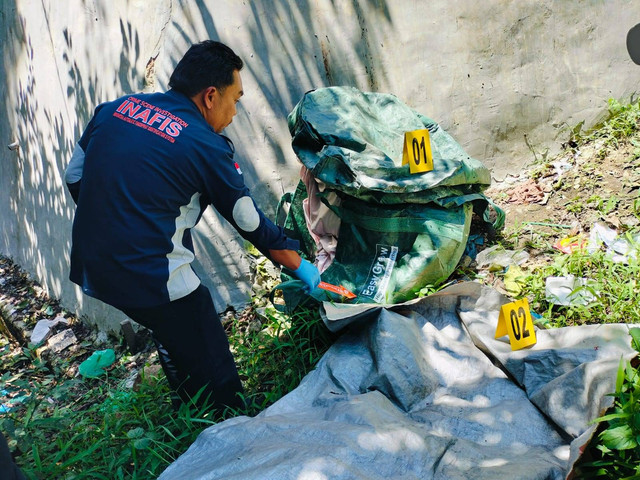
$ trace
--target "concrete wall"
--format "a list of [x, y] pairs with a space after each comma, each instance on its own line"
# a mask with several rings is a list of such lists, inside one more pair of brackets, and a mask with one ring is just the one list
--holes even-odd
[[[0, 251], [34, 274], [55, 298], [107, 329], [117, 327], [121, 314], [85, 296], [67, 280], [73, 203], [63, 187], [63, 173], [75, 143], [97, 104], [128, 92], [164, 89], [173, 68], [190, 43], [210, 38], [228, 43], [246, 62], [243, 78], [245, 90], [238, 116], [226, 132], [235, 142], [240, 163], [258, 202], [271, 215], [281, 194], [296, 185], [299, 165], [292, 151], [285, 117], [307, 89], [331, 85], [352, 85], [364, 90], [394, 93], [410, 106], [438, 121], [472, 155], [491, 167], [497, 180], [518, 171], [534, 159], [524, 137], [536, 151], [557, 150], [562, 127], [584, 121], [591, 126], [605, 114], [607, 98], [627, 99], [636, 89], [640, 71], [628, 57], [625, 45], [626, 31], [640, 21], [640, 2], [617, 0], [606, 1], [501, 0], [415, 1], [395, 0], [152, 0], [0, 0], [0, 40], [1, 48], [0, 163]], [[200, 224], [196, 238], [199, 271], [213, 291], [218, 308], [243, 304], [249, 290], [242, 240], [211, 210]], [[17, 141], [20, 149], [12, 151], [3, 146]]]

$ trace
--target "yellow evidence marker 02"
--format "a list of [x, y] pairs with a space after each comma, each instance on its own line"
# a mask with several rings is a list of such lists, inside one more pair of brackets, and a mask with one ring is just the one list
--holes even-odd
[[403, 150], [402, 165], [409, 164], [411, 174], [427, 172], [433, 170], [433, 159], [428, 129], [423, 129], [405, 132]]
[[503, 305], [500, 311], [495, 336], [496, 340], [504, 335], [508, 335], [510, 341], [511, 349], [515, 351], [535, 344], [537, 342], [529, 305], [527, 299], [523, 299]]

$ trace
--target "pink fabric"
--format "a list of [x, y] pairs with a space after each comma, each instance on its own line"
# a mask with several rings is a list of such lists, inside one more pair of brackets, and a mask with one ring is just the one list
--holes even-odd
[[[315, 263], [320, 273], [326, 270], [330, 265], [335, 257], [337, 247], [339, 230], [341, 221], [339, 217], [324, 204], [315, 194], [324, 191], [325, 187], [324, 183], [314, 178], [307, 168], [302, 166], [300, 176], [306, 187], [308, 197], [303, 202], [303, 209], [307, 226], [311, 236], [316, 244], [316, 258]], [[327, 199], [331, 205], [340, 205], [340, 199], [334, 191], [327, 194]]]

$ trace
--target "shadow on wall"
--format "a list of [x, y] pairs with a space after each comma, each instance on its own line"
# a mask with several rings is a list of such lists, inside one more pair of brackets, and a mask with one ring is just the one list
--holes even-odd
[[[9, 102], [3, 101], [0, 108], [0, 138], [2, 142], [0, 150], [0, 210], [0, 253], [11, 252], [17, 240], [18, 231], [14, 221], [10, 216], [13, 212], [9, 210], [9, 204], [17, 195], [18, 163], [22, 154], [19, 139], [14, 129], [13, 114], [10, 110]], [[12, 93], [10, 89], [9, 76], [16, 68], [16, 62], [25, 43], [25, 37], [23, 25], [17, 19], [15, 13], [15, 2], [8, 0], [3, 3], [4, 12], [0, 16], [0, 42], [2, 46], [1, 53], [0, 76], [4, 81], [0, 82], [0, 96], [4, 99], [11, 98]], [[4, 146], [8, 144], [15, 144], [10, 151]]]
[[[140, 39], [138, 32], [131, 23], [120, 19], [119, 24], [122, 45], [116, 70], [107, 74], [100, 75], [93, 56], [100, 45], [86, 43], [85, 39], [80, 39], [75, 48], [72, 36], [68, 29], [63, 31], [65, 43], [63, 56], [64, 66], [60, 66], [59, 71], [67, 71], [67, 87], [66, 96], [68, 105], [75, 105], [75, 114], [73, 128], [61, 133], [59, 138], [66, 138], [66, 147], [60, 155], [56, 155], [56, 165], [62, 177], [60, 196], [66, 196], [68, 219], [65, 242], [58, 242], [57, 246], [64, 248], [63, 261], [61, 266], [62, 278], [69, 288], [74, 288], [75, 297], [79, 306], [90, 304], [95, 318], [90, 319], [91, 323], [102, 323], [95, 317], [101, 314], [108, 316], [112, 308], [102, 303], [86, 297], [68, 280], [69, 254], [71, 247], [71, 228], [75, 207], [64, 183], [64, 173], [76, 144], [91, 118], [95, 107], [103, 101], [111, 100], [113, 96], [105, 93], [117, 79], [116, 96], [141, 91], [145, 83], [145, 72], [137, 68], [141, 55]], [[106, 16], [105, 6], [96, 5], [98, 18]], [[92, 65], [94, 68], [87, 69], [85, 65]], [[87, 79], [84, 72], [91, 72]], [[80, 46], [84, 47], [84, 51], [80, 51]], [[117, 324], [112, 328], [118, 328]]]
[[[14, 167], [9, 178], [2, 178], [3, 187], [10, 182], [11, 188], [2, 217], [3, 241], [3, 245], [24, 268], [31, 271], [53, 296], [65, 298], [65, 304], [73, 297], [80, 307], [86, 300], [68, 279], [71, 227], [75, 208], [64, 182], [64, 173], [75, 145], [97, 105], [112, 86], [116, 74], [122, 92], [141, 89], [145, 74], [136, 70], [135, 66], [140, 55], [139, 39], [131, 24], [120, 23], [123, 42], [119, 71], [109, 75], [99, 75], [97, 68], [86, 68], [96, 64], [95, 45], [89, 45], [83, 38], [75, 44], [71, 32], [66, 28], [61, 32], [50, 25], [48, 11], [42, 13], [49, 29], [43, 36], [33, 37], [26, 28], [28, 18], [16, 15], [13, 21], [13, 28], [20, 28], [20, 43], [13, 36], [7, 44], [13, 47], [4, 49], [3, 61], [8, 73], [15, 79], [17, 99], [7, 104], [6, 116], [17, 119], [16, 136], [21, 146], [11, 160]], [[51, 66], [51, 60], [42, 57], [53, 54], [54, 70], [43, 68], [43, 64]], [[106, 316], [109, 308], [100, 307]], [[16, 9], [5, 8], [6, 13]], [[48, 94], [55, 98], [42, 98]]]
[[[72, 212], [61, 188], [64, 168], [70, 149], [69, 130], [77, 127], [68, 109], [56, 110], [42, 105], [48, 105], [47, 99], [41, 99], [46, 84], [37, 67], [39, 53], [34, 43], [34, 39], [23, 30], [27, 20], [23, 17], [15, 17], [12, 26], [21, 28], [21, 40], [8, 42], [13, 48], [14, 70], [6, 70], [16, 79], [16, 89], [10, 93], [18, 95], [14, 101], [6, 104], [12, 111], [6, 110], [8, 116], [17, 119], [15, 135], [20, 146], [12, 160], [15, 169], [11, 179], [12, 191], [2, 216], [10, 215], [6, 220], [15, 225], [15, 237], [4, 242], [15, 247], [8, 250], [15, 252], [18, 260], [24, 267], [35, 272], [38, 279], [47, 286], [50, 292], [59, 294], [64, 285], [67, 267], [68, 247], [67, 232], [62, 231], [62, 226], [70, 223]], [[50, 75], [50, 90], [55, 91], [58, 84], [60, 95], [65, 94], [58, 71]], [[7, 55], [13, 55], [6, 50], [4, 61], [7, 66]]]
[[[345, 28], [336, 29], [342, 32], [354, 30], [354, 14], [360, 29], [359, 37], [349, 44], [347, 51], [341, 39], [333, 39], [321, 22], [332, 15], [319, 15], [316, 1], [304, 0], [293, 2], [286, 0], [258, 0], [250, 2], [251, 22], [243, 26], [250, 34], [252, 55], [243, 57], [246, 73], [255, 79], [261, 95], [269, 105], [270, 112], [259, 116], [246, 111], [241, 101], [236, 123], [240, 124], [245, 118], [251, 131], [256, 132], [269, 144], [269, 155], [276, 159], [278, 165], [285, 166], [287, 153], [267, 120], [275, 118], [284, 124], [289, 113], [307, 91], [313, 88], [335, 85], [348, 85], [375, 91], [386, 78], [381, 61], [380, 42], [375, 41], [375, 30], [383, 23], [391, 23], [389, 11], [385, 0], [353, 0], [349, 2], [331, 1], [335, 20], [345, 24]], [[196, 1], [197, 11], [192, 14], [202, 20], [208, 38], [225, 42], [220, 33], [227, 25], [217, 23], [226, 21], [217, 18], [211, 2]], [[243, 164], [250, 189], [252, 181], [261, 179], [264, 175], [248, 155], [246, 147], [240, 139], [236, 139], [237, 154], [247, 159]], [[174, 22], [173, 27], [181, 33], [182, 38], [187, 44], [201, 40], [195, 28], [188, 32]], [[272, 212], [279, 199], [271, 187], [259, 203], [271, 205]], [[181, 46], [170, 45], [171, 64], [175, 65], [184, 53]], [[344, 59], [358, 59], [355, 63]]]

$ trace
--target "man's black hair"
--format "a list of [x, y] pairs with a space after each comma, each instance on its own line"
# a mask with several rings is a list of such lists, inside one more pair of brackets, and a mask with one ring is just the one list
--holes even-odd
[[211, 86], [222, 90], [233, 83], [233, 70], [242, 70], [243, 60], [235, 54], [232, 49], [222, 43], [210, 39], [191, 46], [177, 65], [169, 80], [169, 87], [190, 97]]

